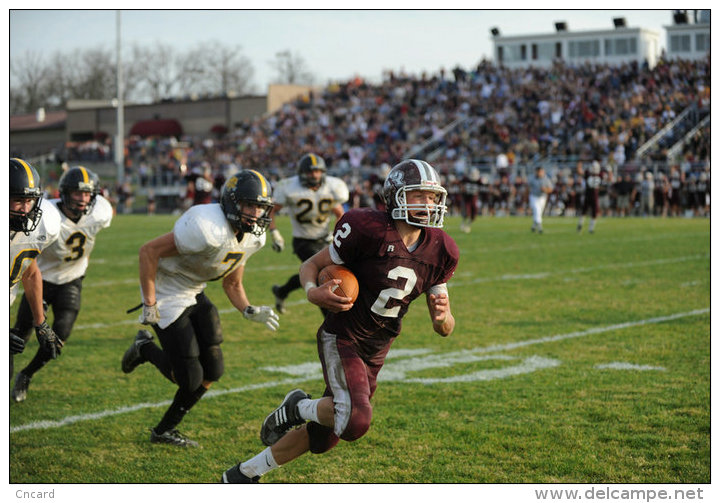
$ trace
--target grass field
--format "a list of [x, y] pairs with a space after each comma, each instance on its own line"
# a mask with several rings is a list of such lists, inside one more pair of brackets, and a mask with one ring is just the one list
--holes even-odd
[[[594, 235], [575, 233], [575, 219], [547, 218], [544, 235], [531, 234], [529, 218], [480, 219], [470, 234], [459, 233], [459, 219], [450, 218], [445, 228], [458, 242], [462, 258], [449, 287], [457, 328], [449, 339], [434, 335], [423, 301], [413, 304], [380, 378], [370, 432], [356, 443], [343, 443], [323, 456], [308, 455], [264, 476], [264, 483], [710, 483], [710, 224], [708, 219], [600, 219]], [[278, 333], [247, 321], [232, 308], [216, 281], [206, 291], [221, 311], [224, 334], [225, 375], [184, 419], [179, 429], [201, 443], [203, 449], [187, 450], [149, 444], [149, 430], [160, 418], [176, 389], [147, 363], [128, 376], [120, 372], [120, 358], [138, 330], [137, 315], [124, 312], [138, 303], [137, 250], [144, 241], [171, 230], [174, 216], [119, 216], [100, 234], [84, 284], [82, 311], [62, 356], [33, 377], [26, 403], [10, 404], [9, 482], [15, 483], [215, 483], [225, 468], [262, 450], [258, 432], [263, 418], [295, 386], [319, 397], [323, 386], [317, 363], [315, 333], [322, 318], [318, 308], [306, 302], [301, 291], [292, 293]], [[289, 250], [277, 255], [268, 246], [249, 260], [244, 285], [253, 304], [273, 304], [270, 285], [284, 281], [300, 264]], [[21, 369], [35, 353], [35, 340], [15, 361], [15, 370]], [[290, 221], [280, 218], [279, 227], [289, 242]], [[10, 309], [13, 321], [18, 302]]]

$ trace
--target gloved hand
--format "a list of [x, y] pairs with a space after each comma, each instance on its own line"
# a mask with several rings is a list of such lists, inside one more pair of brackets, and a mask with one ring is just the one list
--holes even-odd
[[45, 320], [41, 325], [35, 326], [36, 335], [40, 346], [49, 354], [52, 359], [56, 359], [61, 353], [61, 349], [64, 345], [63, 341], [57, 336]]
[[327, 233], [329, 234], [325, 237], [325, 242], [329, 244], [333, 242], [334, 237], [332, 231], [331, 233]]
[[160, 318], [159, 312], [157, 307], [157, 303], [150, 306], [143, 304], [143, 309], [142, 313], [139, 318], [139, 322], [142, 324], [147, 325], [157, 324], [159, 322]]
[[276, 228], [270, 231], [271, 236], [272, 240], [272, 249], [278, 253], [283, 251], [285, 244], [284, 239], [281, 234], [279, 230]]
[[10, 329], [10, 354], [18, 354], [23, 352], [25, 347], [25, 341], [14, 329]]
[[270, 330], [275, 331], [279, 326], [279, 317], [270, 306], [247, 306], [243, 312], [243, 316], [247, 319], [256, 322], [265, 324]]

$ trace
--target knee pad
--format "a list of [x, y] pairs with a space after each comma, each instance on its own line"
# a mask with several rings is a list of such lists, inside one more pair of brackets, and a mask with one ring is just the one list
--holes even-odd
[[182, 389], [191, 392], [200, 387], [203, 381], [203, 368], [198, 358], [183, 358], [180, 362], [173, 365], [173, 372], [177, 385]]
[[53, 308], [54, 318], [52, 326], [54, 332], [64, 341], [69, 337], [73, 326], [79, 311], [73, 310]]
[[364, 435], [369, 430], [372, 414], [372, 407], [368, 404], [353, 404], [353, 409], [347, 425], [340, 436], [340, 438], [346, 441], [353, 441], [358, 439]]
[[333, 428], [321, 425], [317, 422], [311, 421], [306, 426], [309, 438], [309, 445], [310, 451], [314, 454], [321, 454], [333, 448], [340, 441], [333, 431]]
[[62, 310], [66, 310], [79, 312], [81, 305], [81, 296], [82, 286], [81, 279], [78, 279], [56, 288], [54, 296], [50, 301], [53, 307], [53, 311]]
[[224, 372], [224, 360], [222, 351], [219, 345], [212, 345], [201, 350], [200, 362], [202, 366], [204, 378], [205, 381], [218, 381]]
[[221, 344], [223, 340], [219, 314], [217, 308], [204, 296], [199, 302], [197, 307], [190, 316], [190, 321], [194, 330], [200, 346], [209, 346]]

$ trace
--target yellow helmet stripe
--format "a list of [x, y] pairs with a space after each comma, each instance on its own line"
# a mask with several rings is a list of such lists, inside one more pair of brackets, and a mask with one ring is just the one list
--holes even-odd
[[248, 170], [250, 171], [256, 175], [259, 179], [261, 183], [262, 191], [262, 196], [267, 198], [268, 194], [268, 188], [267, 183], [264, 177], [258, 172], [254, 170]]
[[317, 158], [314, 154], [310, 153], [309, 156], [311, 160], [312, 164], [312, 166], [317, 166], [318, 164]]
[[88, 182], [89, 184], [89, 177], [87, 171], [84, 167], [80, 166], [79, 168], [83, 176], [83, 183], [87, 184]]
[[18, 158], [14, 158], [25, 168], [28, 179], [29, 188], [35, 188], [35, 182], [31, 167], [23, 160]]

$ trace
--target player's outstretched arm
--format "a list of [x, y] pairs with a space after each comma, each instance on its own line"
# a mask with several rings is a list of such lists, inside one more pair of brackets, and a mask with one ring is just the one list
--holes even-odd
[[245, 291], [243, 283], [244, 269], [244, 265], [239, 267], [223, 278], [223, 288], [227, 296], [235, 308], [242, 312], [244, 317], [251, 321], [264, 324], [272, 331], [276, 331], [279, 326], [279, 317], [270, 306], [255, 306], [251, 305]]

